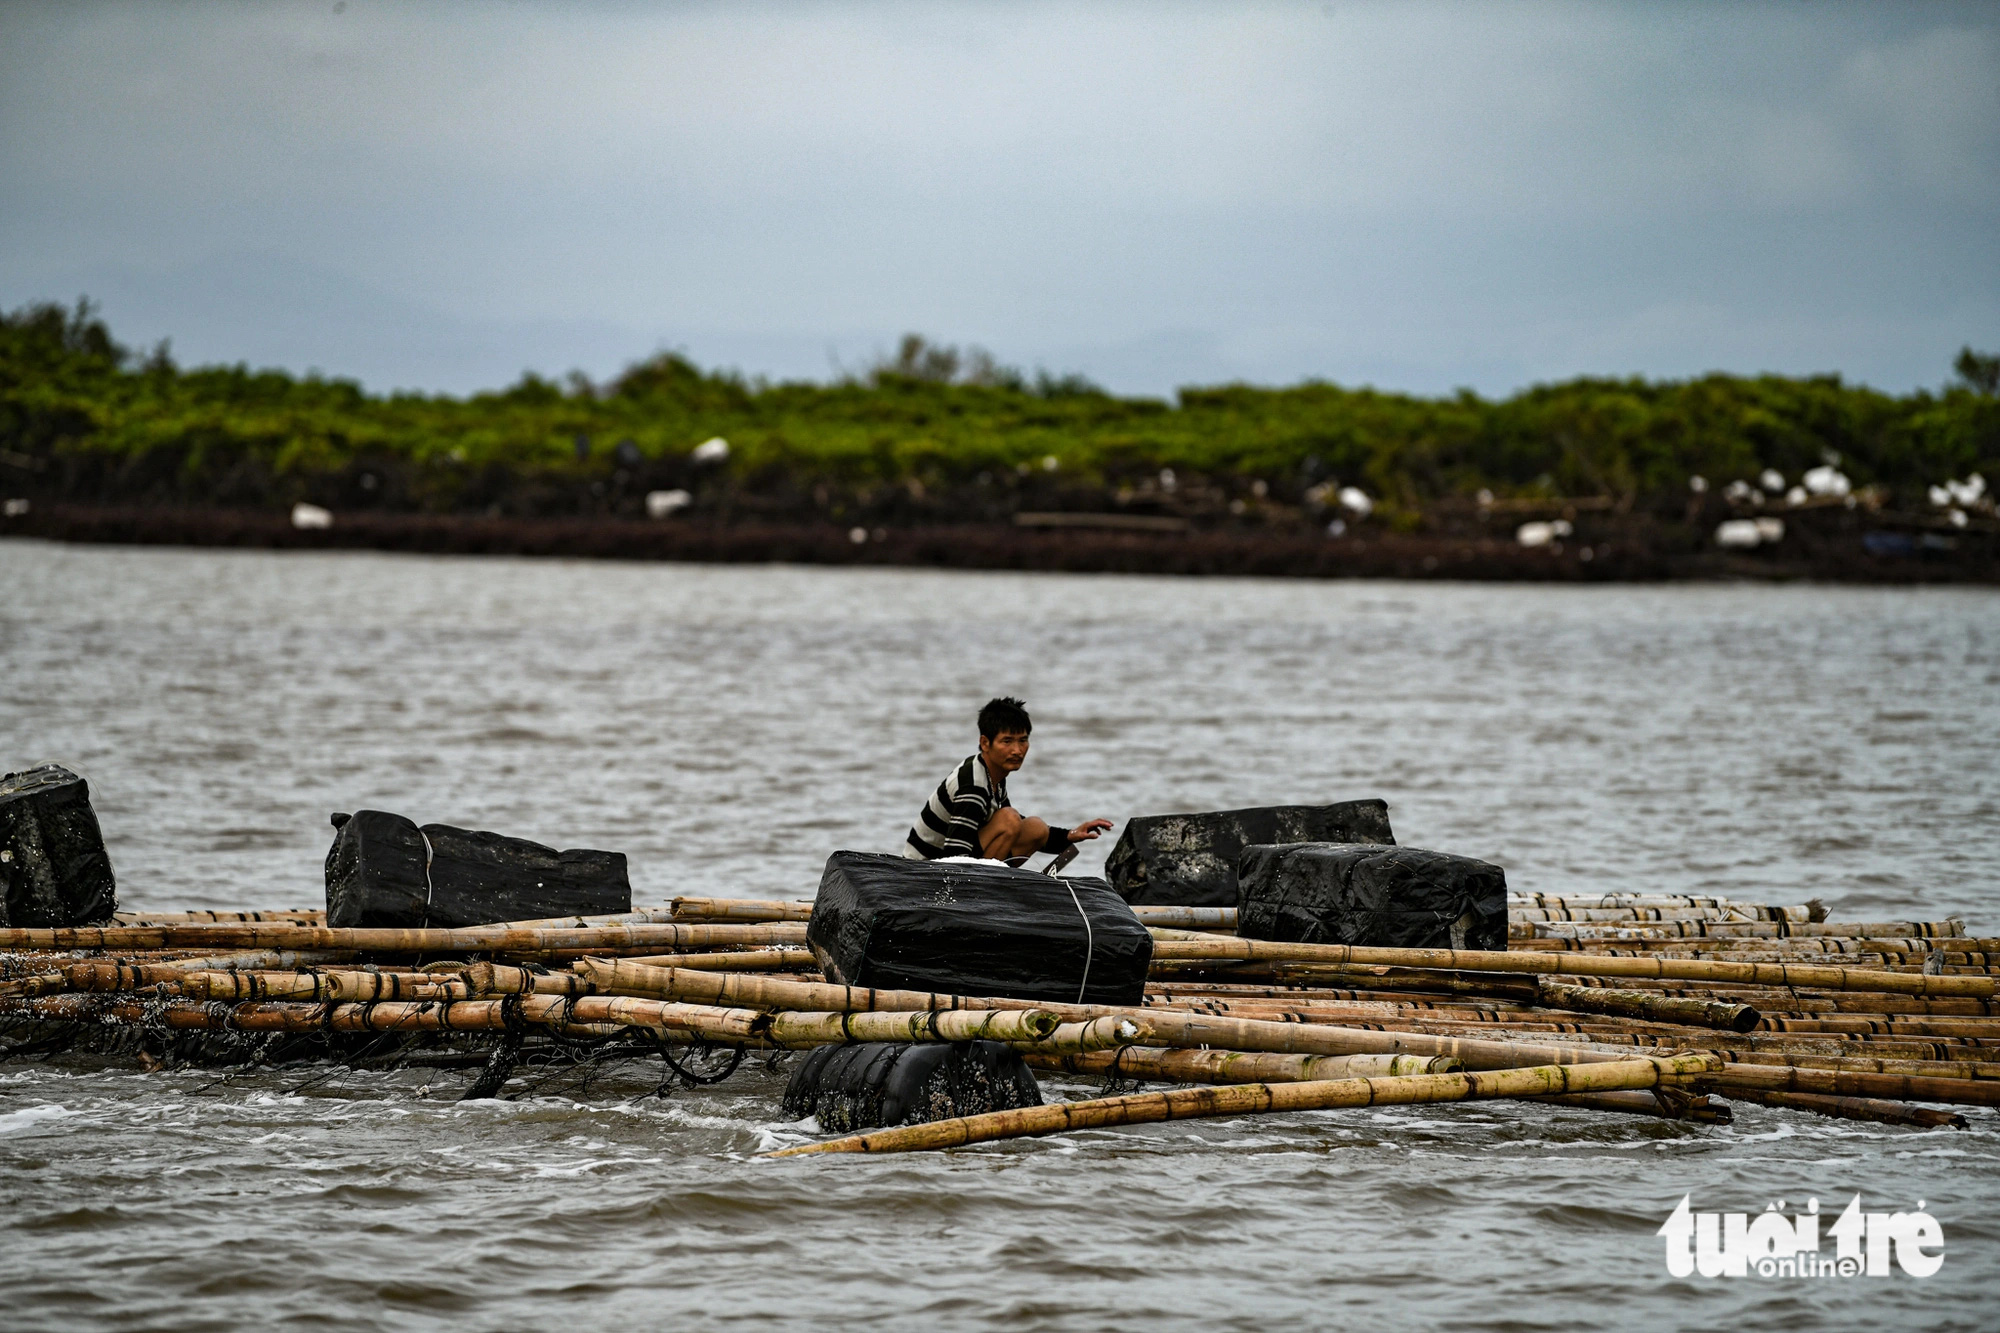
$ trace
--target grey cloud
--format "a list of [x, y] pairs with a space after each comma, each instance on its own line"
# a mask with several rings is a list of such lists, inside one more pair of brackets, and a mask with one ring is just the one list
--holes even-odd
[[1984, 7], [1541, 5], [459, 7], [355, 2], [337, 16], [331, 6], [7, 7], [0, 17], [0, 301], [95, 290], [130, 337], [173, 335], [186, 356], [325, 367], [372, 382], [462, 389], [578, 364], [600, 375], [663, 344], [775, 375], [819, 375], [912, 327], [1144, 391], [1233, 376], [1270, 381], [1312, 375], [1433, 391], [1466, 383], [1492, 392], [1575, 373], [1838, 370], [1891, 387], [1938, 380], [1960, 341], [2000, 343], [2000, 18]]

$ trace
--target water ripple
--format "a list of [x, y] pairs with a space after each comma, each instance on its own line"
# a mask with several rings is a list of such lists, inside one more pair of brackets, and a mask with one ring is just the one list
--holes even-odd
[[[66, 547], [0, 542], [0, 729], [7, 767], [58, 759], [90, 777], [127, 906], [285, 907], [318, 901], [329, 811], [371, 806], [629, 854], [637, 895], [805, 896], [832, 847], [893, 848], [923, 791], [970, 748], [969, 713], [990, 693], [1025, 694], [1040, 724], [1015, 796], [1034, 809], [1081, 816], [1383, 795], [1404, 841], [1489, 857], [1522, 889], [1671, 891], [1832, 902], [1844, 917], [1964, 916], [2000, 933], [1991, 877], [2000, 797], [2000, 596], [1961, 589], [1459, 587], [668, 566]], [[1327, 1327], [1556, 1330], [1680, 1326], [1987, 1328], [2000, 1269], [2000, 1116], [1975, 1111], [1970, 1132], [1901, 1130], [1739, 1106], [1734, 1126], [1691, 1126], [1556, 1107], [1407, 1107], [1131, 1127], [919, 1157], [768, 1160], [755, 1155], [817, 1133], [779, 1110], [784, 1073], [752, 1062], [726, 1085], [656, 1097], [657, 1067], [502, 1102], [455, 1103], [466, 1075], [0, 1066], [0, 1287], [11, 1328], [513, 1328], [579, 1319], [646, 1328], [1115, 1329]], [[1875, 1208], [1928, 1203], [1948, 1236], [1939, 1276], [1815, 1284], [1673, 1281], [1653, 1231], [1684, 1194], [1718, 1212], [1859, 1193]], [[1050, 1079], [1050, 1095], [1086, 1095], [1091, 1085]], [[1022, 608], [983, 624], [966, 607]]]

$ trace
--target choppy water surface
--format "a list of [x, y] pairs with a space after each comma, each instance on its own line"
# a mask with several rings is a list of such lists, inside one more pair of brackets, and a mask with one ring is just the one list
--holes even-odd
[[[1781, 901], [1823, 896], [1843, 919], [1961, 916], [2000, 934], [2000, 596], [1988, 591], [1724, 587], [1575, 589], [1028, 576], [91, 549], [0, 543], [0, 767], [60, 760], [89, 776], [128, 907], [276, 907], [316, 902], [329, 812], [367, 806], [629, 854], [637, 895], [808, 896], [831, 849], [893, 849], [927, 788], [972, 747], [971, 711], [993, 692], [1024, 694], [1039, 724], [1017, 802], [1065, 818], [1382, 795], [1402, 841], [1491, 858], [1521, 890], [1715, 892]], [[1743, 1108], [1730, 1129], [1492, 1105], [1330, 1113], [1109, 1131], [926, 1156], [770, 1162], [754, 1155], [812, 1130], [781, 1119], [782, 1074], [750, 1067], [719, 1088], [653, 1097], [653, 1071], [548, 1081], [515, 1102], [456, 1105], [466, 1073], [147, 1072], [0, 1064], [0, 1304], [11, 1327], [520, 1327], [582, 1317], [636, 1327], [1421, 1328], [1992, 1326], [2000, 1278], [2000, 1120], [1978, 1114], [1971, 1133], [1901, 1131]], [[1685, 1192], [1700, 1210], [1753, 1212], [1814, 1194], [1837, 1209], [1856, 1191], [1881, 1212], [1927, 1204], [1947, 1235], [1947, 1263], [1935, 1278], [1674, 1281], [1653, 1233]]]

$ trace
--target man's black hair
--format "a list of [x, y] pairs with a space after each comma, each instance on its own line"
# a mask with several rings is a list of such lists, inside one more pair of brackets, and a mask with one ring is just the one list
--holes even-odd
[[1024, 701], [1010, 697], [1001, 697], [990, 700], [978, 713], [978, 726], [982, 738], [991, 739], [1004, 732], [1015, 731], [1026, 733], [1031, 732], [1032, 726]]

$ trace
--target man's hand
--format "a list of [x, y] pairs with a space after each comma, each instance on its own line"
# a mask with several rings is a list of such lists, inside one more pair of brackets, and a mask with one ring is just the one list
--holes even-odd
[[1114, 826], [1110, 820], [1100, 818], [1088, 820], [1069, 831], [1068, 840], [1073, 844], [1098, 838], [1101, 832], [1107, 831]]

